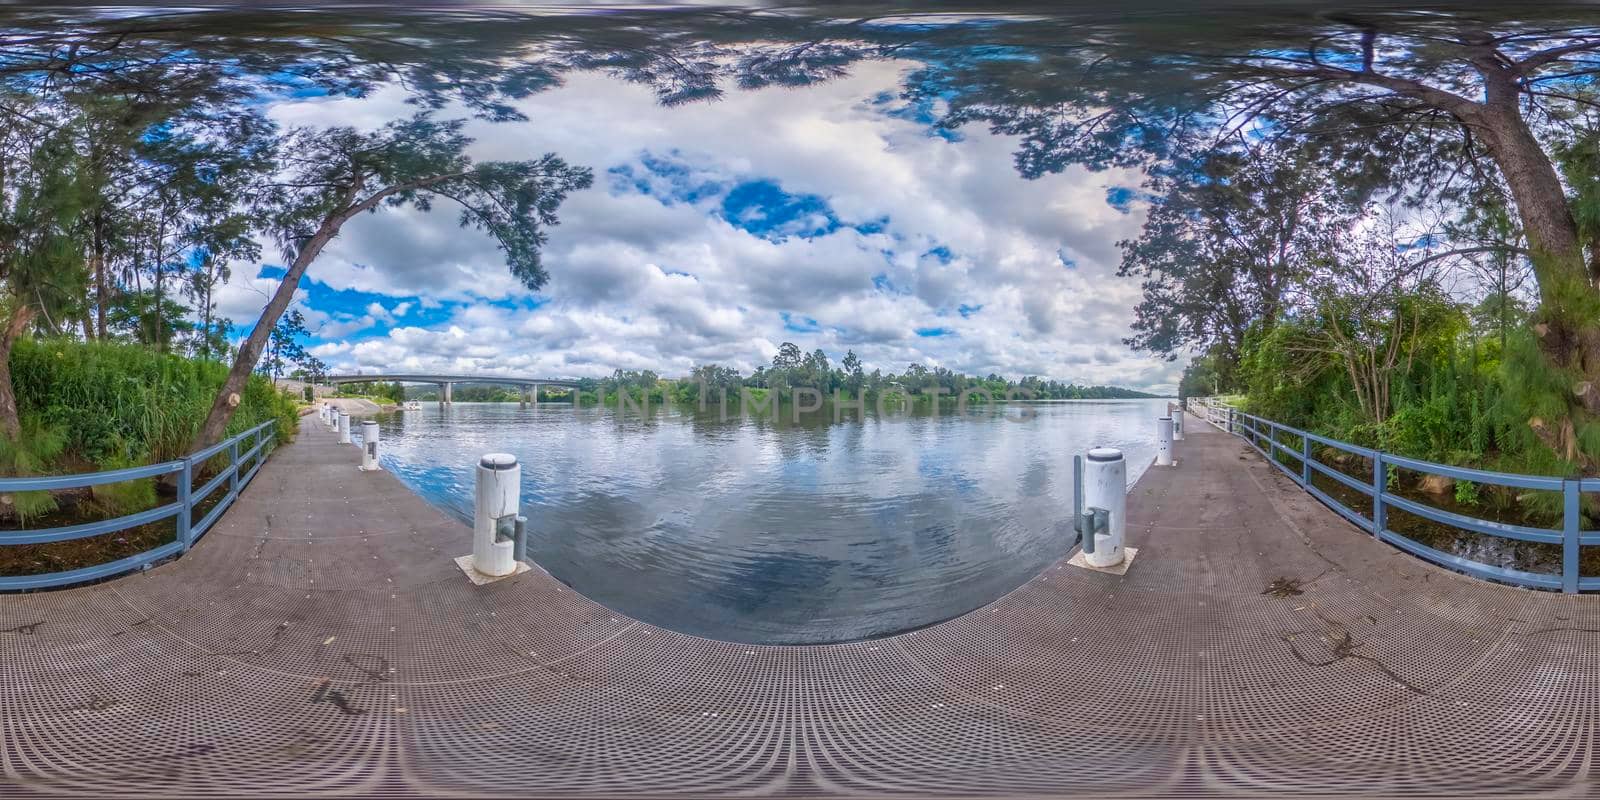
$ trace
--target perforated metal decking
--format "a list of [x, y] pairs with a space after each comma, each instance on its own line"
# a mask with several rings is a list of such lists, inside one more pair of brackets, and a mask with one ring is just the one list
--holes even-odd
[[1595, 600], [1497, 587], [1437, 570], [1369, 539], [1310, 499], [1234, 439], [1193, 424], [1176, 469], [1152, 469], [1129, 498], [1138, 559], [1125, 579], [1058, 565], [994, 604], [930, 629], [872, 642], [793, 649], [703, 641], [640, 624], [584, 599], [538, 571], [486, 587], [472, 586], [451, 562], [471, 536], [385, 474], [358, 473], [356, 451], [314, 428], [277, 454], [223, 522], [186, 558], [138, 576], [71, 591], [0, 597], [0, 796], [45, 795], [839, 795], [1281, 795], [1288, 792], [1444, 796], [1589, 792], [1600, 687], [1600, 605]]

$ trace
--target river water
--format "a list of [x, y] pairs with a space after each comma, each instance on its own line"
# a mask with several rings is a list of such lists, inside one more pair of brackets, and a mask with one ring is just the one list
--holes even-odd
[[[635, 618], [688, 634], [739, 642], [792, 644], [857, 640], [922, 627], [982, 606], [1031, 578], [1072, 547], [1073, 454], [1101, 444], [1124, 448], [1131, 484], [1154, 457], [1154, 424], [1166, 401], [1052, 401], [989, 411], [834, 418], [829, 411], [805, 415], [800, 420], [720, 419], [716, 411], [653, 407], [649, 416], [550, 403], [523, 410], [515, 404], [425, 404], [382, 420], [383, 464], [422, 496], [470, 525], [475, 462], [485, 452], [513, 452], [523, 464], [522, 508], [530, 523], [530, 557], [551, 574], [597, 602]], [[470, 551], [470, 536], [463, 531], [460, 551]]]

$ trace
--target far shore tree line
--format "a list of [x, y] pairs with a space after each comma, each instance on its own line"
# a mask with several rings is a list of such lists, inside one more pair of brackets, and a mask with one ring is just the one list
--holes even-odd
[[894, 391], [923, 401], [938, 397], [953, 399], [970, 390], [980, 390], [1001, 401], [1010, 393], [1022, 399], [1090, 399], [1149, 398], [1157, 396], [1116, 386], [1089, 386], [1031, 376], [1013, 380], [994, 373], [984, 376], [971, 376], [942, 367], [910, 362], [902, 373], [867, 370], [853, 350], [848, 350], [835, 367], [821, 348], [806, 353], [789, 341], [781, 344], [769, 365], [760, 365], [747, 376], [734, 368], [711, 363], [695, 367], [687, 377], [664, 380], [651, 370], [617, 370], [609, 378], [579, 380], [580, 390], [613, 398], [624, 391], [634, 398], [691, 403], [719, 403], [725, 397], [737, 402], [742, 390], [756, 390], [763, 399], [774, 392], [783, 403], [795, 400], [796, 390], [815, 391], [824, 402], [839, 396], [854, 400], [862, 395], [871, 398]]
[[[992, 372], [986, 376], [972, 376], [941, 367], [910, 362], [902, 373], [867, 370], [852, 349], [834, 366], [821, 348], [805, 354], [794, 342], [781, 343], [770, 365], [761, 365], [747, 375], [732, 367], [715, 364], [699, 365], [685, 377], [665, 378], [650, 370], [616, 370], [606, 378], [584, 378], [574, 381], [584, 402], [627, 395], [635, 401], [693, 403], [712, 403], [720, 403], [723, 396], [737, 402], [743, 390], [752, 390], [764, 400], [772, 393], [782, 402], [793, 402], [796, 389], [814, 390], [826, 402], [838, 396], [875, 398], [884, 393], [898, 393], [924, 401], [937, 397], [953, 402], [965, 392], [979, 390], [977, 402], [987, 402], [982, 392], [1000, 402], [1010, 396], [1019, 399], [1139, 399], [1159, 396], [1117, 386], [1085, 385], [1034, 376], [1011, 379]], [[439, 389], [431, 384], [404, 385], [397, 382], [341, 383], [340, 395], [380, 398], [392, 402], [439, 399]], [[492, 384], [456, 383], [451, 394], [457, 402], [518, 402], [523, 397], [520, 389]], [[545, 386], [540, 397], [571, 401], [568, 389]], [[302, 369], [299, 376], [310, 377]]]

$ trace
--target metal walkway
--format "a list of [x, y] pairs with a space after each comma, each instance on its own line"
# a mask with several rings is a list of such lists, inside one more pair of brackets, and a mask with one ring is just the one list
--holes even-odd
[[1055, 565], [1005, 598], [954, 621], [884, 640], [793, 649], [712, 642], [649, 627], [592, 603], [538, 571], [477, 588], [449, 560], [469, 549], [470, 534], [384, 473], [358, 473], [355, 451], [314, 428], [275, 455], [229, 513], [185, 558], [139, 575], [81, 589], [0, 597], [0, 795], [682, 795], [1256, 795], [1520, 795], [1591, 792], [1600, 706], [1600, 601], [1486, 584], [1421, 563], [1345, 523], [1232, 437], [1193, 424], [1176, 469], [1151, 468], [1130, 496], [1130, 543], [1141, 550], [1126, 578]]

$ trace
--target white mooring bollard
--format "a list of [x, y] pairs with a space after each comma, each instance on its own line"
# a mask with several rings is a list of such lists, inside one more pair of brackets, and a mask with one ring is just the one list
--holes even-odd
[[1184, 441], [1183, 430], [1185, 412], [1182, 405], [1178, 403], [1171, 413], [1173, 420], [1173, 441]]
[[1174, 421], [1172, 417], [1161, 417], [1157, 422], [1158, 446], [1156, 464], [1160, 466], [1172, 466], [1174, 462], [1173, 442], [1174, 434]]
[[491, 577], [500, 577], [513, 574], [517, 567], [514, 551], [515, 527], [520, 505], [520, 465], [513, 454], [491, 453], [483, 456], [477, 468], [472, 566], [475, 571]]
[[1126, 524], [1126, 464], [1122, 452], [1115, 448], [1103, 448], [1090, 449], [1085, 460], [1084, 491], [1084, 504], [1086, 508], [1098, 508], [1108, 511], [1106, 530], [1095, 534], [1093, 553], [1084, 553], [1089, 566], [1100, 568], [1116, 566], [1124, 561], [1124, 543]]
[[363, 441], [361, 470], [366, 471], [376, 471], [381, 469], [378, 463], [379, 433], [377, 421], [367, 420], [362, 423], [362, 429]]
[[338, 442], [344, 444], [352, 443], [350, 427], [350, 418], [348, 412], [340, 411], [338, 417]]

